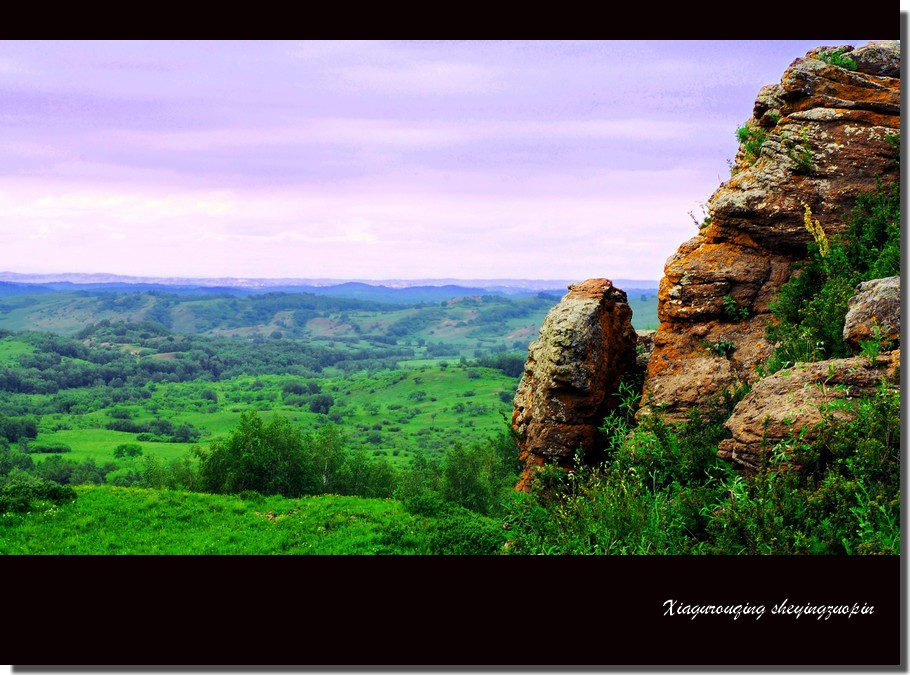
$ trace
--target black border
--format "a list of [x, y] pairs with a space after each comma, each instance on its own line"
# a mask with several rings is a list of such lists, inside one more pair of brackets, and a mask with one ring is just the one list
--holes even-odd
[[[143, 662], [196, 664], [310, 664], [299, 669], [450, 668], [476, 671], [480, 666], [562, 670], [586, 666], [598, 670], [694, 667], [897, 667], [903, 660], [901, 560], [898, 556], [788, 557], [783, 556], [455, 557], [157, 557], [20, 557], [4, 563], [4, 576], [24, 592], [14, 603], [8, 587], [3, 651], [14, 661], [62, 665], [71, 660], [104, 664]], [[690, 604], [765, 604], [764, 616], [664, 616], [668, 599]], [[772, 607], [786, 600], [793, 604], [874, 606], [873, 614], [824, 618], [772, 615]]]

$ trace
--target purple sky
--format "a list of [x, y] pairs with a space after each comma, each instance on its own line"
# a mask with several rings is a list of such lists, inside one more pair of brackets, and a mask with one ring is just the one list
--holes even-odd
[[333, 278], [660, 278], [666, 258], [697, 231], [687, 211], [701, 216], [701, 205], [729, 174], [728, 162], [736, 153], [735, 129], [749, 117], [759, 87], [776, 82], [790, 62], [818, 45], [863, 44], [865, 40], [821, 39], [800, 41], [632, 42], [310, 42], [184, 43], [0, 42], [0, 272], [102, 272], [135, 275]]

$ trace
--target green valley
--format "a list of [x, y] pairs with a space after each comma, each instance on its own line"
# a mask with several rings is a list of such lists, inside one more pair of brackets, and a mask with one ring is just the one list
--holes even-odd
[[[0, 494], [4, 553], [380, 553], [497, 552], [504, 542], [500, 519], [502, 497], [515, 484], [517, 454], [509, 430], [513, 398], [530, 343], [558, 296], [547, 293], [452, 295], [467, 288], [380, 289], [353, 284], [324, 292], [251, 292], [235, 289], [175, 289], [128, 287], [40, 288], [6, 284], [0, 306], [0, 469], [5, 476]], [[243, 435], [245, 429], [266, 435], [285, 428], [308, 479], [293, 490], [253, 482], [238, 497], [231, 474], [217, 473], [215, 455]], [[656, 294], [653, 289], [635, 292], [644, 327], [656, 326]], [[278, 466], [263, 469], [279, 476]]]

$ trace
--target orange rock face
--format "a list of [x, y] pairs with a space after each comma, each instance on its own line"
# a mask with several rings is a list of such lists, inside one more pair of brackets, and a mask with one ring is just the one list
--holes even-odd
[[701, 405], [725, 391], [757, 379], [756, 367], [767, 359], [773, 349], [764, 336], [770, 316], [769, 304], [792, 273], [794, 262], [804, 258], [811, 236], [803, 224], [806, 204], [829, 236], [844, 229], [844, 217], [853, 206], [858, 194], [898, 181], [898, 170], [889, 136], [900, 133], [900, 58], [898, 42], [873, 43], [846, 53], [857, 65], [855, 72], [822, 61], [822, 47], [790, 65], [779, 84], [762, 88], [747, 126], [752, 139], [764, 137], [757, 152], [749, 152], [745, 144], [739, 149], [730, 180], [722, 184], [708, 202], [709, 223], [667, 261], [659, 293], [659, 326], [645, 384], [641, 415], [660, 407], [670, 419], [683, 420], [693, 405]]
[[613, 396], [623, 375], [635, 366], [637, 336], [631, 324], [632, 313], [625, 292], [613, 287], [608, 279], [591, 279], [569, 287], [569, 293], [548, 314], [541, 328], [539, 338], [530, 345], [525, 370], [516, 394], [512, 422], [519, 439], [520, 456], [526, 467], [516, 489], [526, 490], [536, 468], [553, 461], [563, 466], [570, 466], [578, 450], [589, 455], [602, 448], [599, 430], [605, 415], [620, 402]]

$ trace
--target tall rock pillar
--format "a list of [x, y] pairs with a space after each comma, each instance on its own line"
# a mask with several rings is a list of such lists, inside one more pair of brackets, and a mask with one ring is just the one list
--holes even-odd
[[569, 292], [548, 314], [540, 330], [539, 338], [530, 345], [528, 359], [515, 398], [512, 425], [518, 436], [520, 455], [525, 467], [517, 489], [526, 490], [536, 467], [554, 461], [568, 468], [579, 448], [588, 456], [602, 449], [599, 429], [607, 413], [619, 403], [614, 395], [624, 374], [636, 365], [636, 335], [631, 323], [632, 312], [624, 291], [613, 287], [608, 279], [590, 279], [569, 287]]

